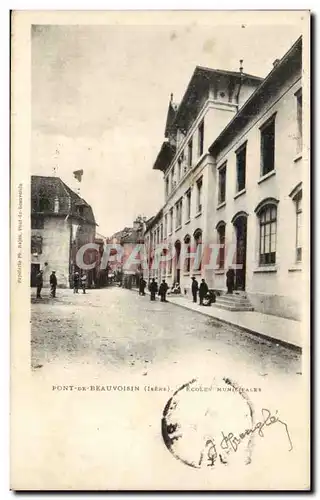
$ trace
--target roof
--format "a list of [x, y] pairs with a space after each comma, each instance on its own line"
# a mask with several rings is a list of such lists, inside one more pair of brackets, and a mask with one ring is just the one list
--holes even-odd
[[163, 208], [161, 208], [157, 213], [157, 214], [148, 220], [146, 224], [146, 228], [145, 232], [149, 231], [161, 218], [163, 214]]
[[153, 169], [158, 170], [165, 171], [167, 167], [171, 162], [175, 155], [176, 151], [176, 146], [175, 146], [167, 141], [166, 141], [162, 143], [162, 145], [155, 162], [153, 166]]
[[171, 96], [169, 104], [167, 116], [165, 130], [165, 138], [168, 138], [170, 135], [178, 107], [178, 103], [173, 102], [173, 94], [171, 94]]
[[[50, 214], [54, 216], [65, 216], [69, 215], [89, 224], [97, 225], [95, 219], [91, 206], [68, 186], [58, 177], [48, 176], [43, 176], [31, 175], [31, 214], [39, 214], [43, 213], [47, 215]], [[56, 200], [59, 200], [58, 211], [55, 210], [56, 206]], [[83, 207], [83, 210], [81, 214], [79, 212], [79, 207]]]
[[175, 114], [175, 118], [172, 126], [179, 126], [179, 122], [182, 117], [184, 110], [192, 106], [195, 101], [199, 100], [199, 94], [203, 94], [207, 86], [210, 81], [218, 80], [224, 76], [232, 77], [236, 80], [243, 81], [260, 82], [264, 79], [260, 77], [245, 73], [218, 69], [209, 68], [200, 66], [196, 66], [187, 88], [180, 104]]
[[212, 144], [209, 149], [210, 153], [214, 154], [229, 143], [239, 131], [245, 127], [250, 120], [259, 113], [262, 107], [270, 98], [282, 82], [284, 78], [300, 69], [302, 64], [302, 36], [300, 36], [297, 41], [293, 44], [289, 50], [277, 63], [271, 71], [249, 98]]

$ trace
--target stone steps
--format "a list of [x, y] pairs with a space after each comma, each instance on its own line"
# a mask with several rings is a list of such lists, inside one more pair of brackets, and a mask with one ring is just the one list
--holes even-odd
[[253, 311], [254, 309], [251, 304], [249, 300], [244, 293], [237, 294], [223, 294], [216, 297], [215, 306], [222, 309], [233, 311]]

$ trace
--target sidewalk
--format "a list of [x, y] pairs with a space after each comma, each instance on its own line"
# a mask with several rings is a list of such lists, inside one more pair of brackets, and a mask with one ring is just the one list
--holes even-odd
[[224, 323], [237, 326], [239, 328], [252, 334], [286, 346], [299, 351], [302, 351], [302, 341], [301, 322], [280, 317], [252, 311], [228, 311], [217, 307], [213, 304], [209, 307], [199, 305], [194, 303], [189, 299], [182, 296], [172, 296], [168, 295], [167, 300], [171, 303], [199, 313], [215, 319]]

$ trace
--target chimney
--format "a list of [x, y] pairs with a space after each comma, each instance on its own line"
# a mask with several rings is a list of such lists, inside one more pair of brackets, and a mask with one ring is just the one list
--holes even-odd
[[280, 60], [281, 59], [275, 59], [273, 63], [273, 68], [274, 68], [279, 64]]
[[240, 62], [240, 66], [239, 70], [242, 75], [243, 71], [243, 60], [238, 61]]

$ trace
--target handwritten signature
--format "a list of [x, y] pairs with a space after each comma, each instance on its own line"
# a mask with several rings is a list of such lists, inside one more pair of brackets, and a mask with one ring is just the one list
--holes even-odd
[[[232, 450], [236, 452], [243, 441], [246, 437], [256, 434], [263, 438], [265, 435], [265, 428], [273, 425], [277, 423], [281, 424], [283, 427], [289, 442], [289, 451], [292, 451], [293, 446], [287, 424], [278, 417], [277, 412], [273, 416], [269, 410], [263, 408], [261, 411], [263, 417], [261, 421], [257, 422], [255, 426], [249, 429], [246, 429], [237, 435], [231, 432], [226, 435], [223, 431], [221, 431], [222, 437], [220, 444], [220, 449], [226, 451]], [[204, 459], [205, 451], [206, 451], [208, 466], [214, 466], [219, 456], [221, 463], [226, 464], [227, 462], [223, 459], [222, 455], [218, 452], [215, 440], [210, 438], [206, 441], [204, 449], [201, 453], [199, 461], [199, 467]]]

